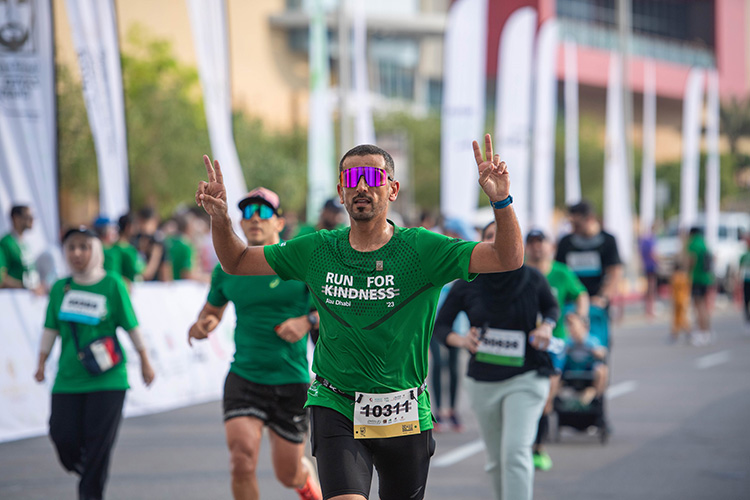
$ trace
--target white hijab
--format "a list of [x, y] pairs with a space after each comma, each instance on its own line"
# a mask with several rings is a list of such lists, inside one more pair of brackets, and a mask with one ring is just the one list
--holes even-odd
[[[102, 244], [99, 238], [91, 236], [87, 236], [87, 241], [92, 245], [91, 256], [83, 271], [78, 272], [72, 270], [71, 275], [74, 282], [80, 285], [92, 285], [102, 280], [106, 274], [106, 272], [103, 267], [104, 257]], [[70, 267], [70, 258], [67, 246], [63, 247], [66, 262]]]

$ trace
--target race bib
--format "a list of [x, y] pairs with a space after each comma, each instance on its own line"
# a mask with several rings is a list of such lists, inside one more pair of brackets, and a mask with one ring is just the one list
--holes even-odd
[[354, 439], [388, 438], [416, 434], [420, 432], [417, 394], [418, 388], [383, 394], [355, 393], [354, 422]]
[[78, 290], [71, 290], [66, 293], [62, 302], [59, 315], [59, 320], [90, 325], [97, 325], [106, 314], [106, 296]]
[[601, 257], [599, 253], [595, 251], [579, 251], [577, 252], [570, 252], [566, 258], [567, 264], [576, 275], [586, 277], [600, 276], [602, 273]]
[[475, 358], [478, 361], [493, 364], [507, 366], [519, 367], [524, 364], [526, 343], [526, 337], [525, 333], [521, 331], [505, 330], [488, 328], [481, 337]]

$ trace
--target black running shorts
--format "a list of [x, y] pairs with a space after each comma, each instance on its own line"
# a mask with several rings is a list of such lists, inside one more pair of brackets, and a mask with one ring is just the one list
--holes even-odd
[[418, 434], [400, 437], [371, 439], [353, 439], [353, 422], [335, 410], [319, 406], [311, 406], [312, 453], [317, 459], [319, 475], [324, 499], [346, 494], [359, 494], [368, 499], [371, 487], [373, 464], [378, 472], [379, 480], [379, 497], [383, 500], [392, 500], [408, 498], [418, 500], [424, 498], [430, 460], [436, 448], [431, 429]]
[[693, 283], [691, 289], [691, 296], [694, 297], [704, 297], [706, 296], [708, 291], [708, 287], [707, 285], [697, 284]]
[[252, 417], [260, 419], [273, 431], [281, 437], [295, 444], [303, 443], [308, 429], [308, 422], [307, 411], [303, 408], [307, 398], [308, 384], [304, 383], [275, 385], [256, 384], [230, 372], [225, 379], [223, 405], [224, 421], [239, 417]]

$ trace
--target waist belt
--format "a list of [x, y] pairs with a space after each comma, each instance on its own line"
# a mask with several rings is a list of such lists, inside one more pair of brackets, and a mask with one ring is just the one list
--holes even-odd
[[[341, 390], [334, 386], [326, 379], [320, 376], [321, 375], [316, 375], [315, 379], [322, 385], [330, 390], [335, 393], [345, 397], [353, 401], [360, 402], [355, 397]], [[423, 393], [426, 388], [426, 379], [417, 390], [417, 394], [415, 397], [412, 392], [412, 398], [417, 400], [417, 397]], [[360, 401], [362, 396], [360, 395]]]

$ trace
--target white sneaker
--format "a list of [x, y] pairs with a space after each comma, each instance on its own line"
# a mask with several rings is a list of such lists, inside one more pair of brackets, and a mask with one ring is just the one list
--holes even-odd
[[691, 345], [696, 346], [696, 347], [705, 345], [704, 342], [704, 332], [700, 331], [695, 331], [690, 333], [690, 341]]

